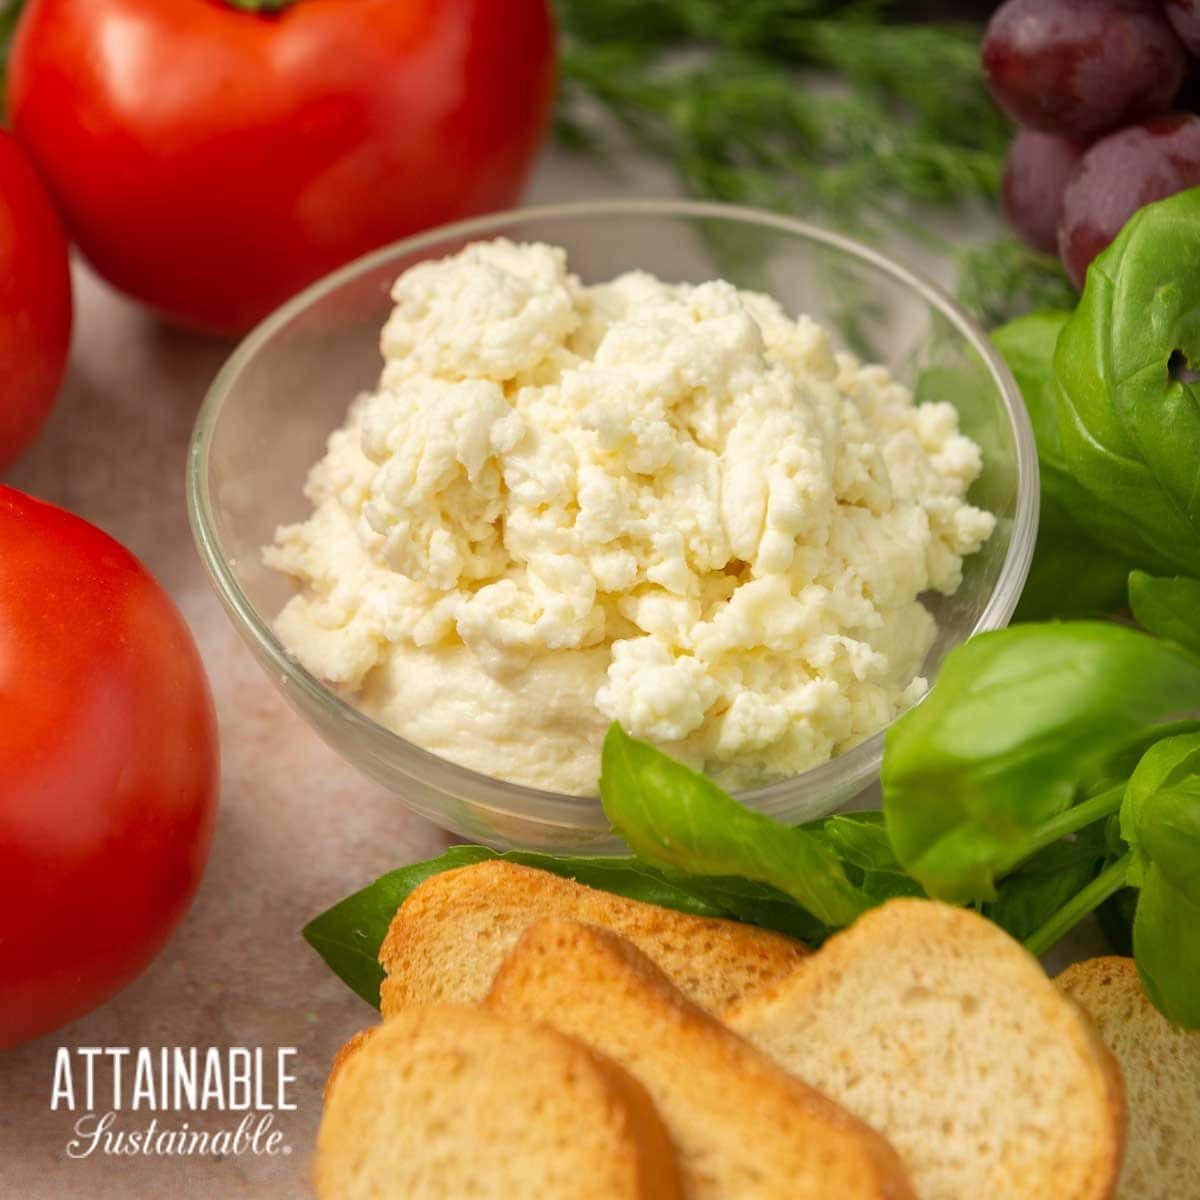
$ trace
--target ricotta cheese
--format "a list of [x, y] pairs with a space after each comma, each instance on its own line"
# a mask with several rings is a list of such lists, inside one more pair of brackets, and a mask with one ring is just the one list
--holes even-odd
[[591, 287], [569, 274], [562, 249], [501, 241], [473, 244], [451, 258], [418, 264], [395, 282], [379, 390], [359, 397], [307, 481], [312, 517], [279, 530], [265, 561], [296, 579], [299, 589], [277, 618], [277, 633], [299, 661], [382, 723], [420, 746], [488, 775], [571, 794], [595, 793], [602, 736], [611, 719], [737, 790], [814, 767], [884, 726], [927, 687], [919, 673], [936, 631], [919, 593], [957, 589], [963, 561], [990, 536], [995, 518], [964, 501], [982, 463], [950, 404], [920, 404], [882, 368], [834, 351], [826, 331], [805, 316], [791, 320], [772, 299], [720, 282], [677, 286], [637, 271]]

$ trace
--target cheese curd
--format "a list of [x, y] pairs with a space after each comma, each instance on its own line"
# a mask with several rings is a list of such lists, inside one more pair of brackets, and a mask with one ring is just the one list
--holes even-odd
[[979, 447], [958, 432], [957, 414], [949, 404], [920, 404], [883, 369], [834, 352], [825, 330], [804, 316], [791, 320], [773, 300], [720, 282], [677, 286], [637, 271], [591, 287], [570, 275], [562, 249], [495, 240], [410, 269], [395, 283], [379, 389], [358, 398], [307, 481], [312, 517], [279, 531], [265, 561], [299, 583], [275, 628], [299, 661], [382, 723], [420, 746], [488, 775], [571, 794], [595, 793], [603, 732], [612, 719], [736, 790], [758, 785], [818, 764], [884, 726], [927, 687], [919, 673], [936, 631], [919, 593], [957, 589], [963, 562], [992, 533], [994, 518], [964, 500], [981, 467]]

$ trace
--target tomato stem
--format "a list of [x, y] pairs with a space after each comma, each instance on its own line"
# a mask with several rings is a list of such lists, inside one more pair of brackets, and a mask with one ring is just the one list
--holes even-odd
[[222, 0], [227, 5], [242, 11], [254, 13], [270, 13], [277, 12], [297, 2], [297, 0]]

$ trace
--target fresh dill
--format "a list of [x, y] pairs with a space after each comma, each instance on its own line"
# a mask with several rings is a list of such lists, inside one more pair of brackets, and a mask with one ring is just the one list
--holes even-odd
[[1034, 250], [1015, 236], [1009, 236], [959, 253], [956, 298], [988, 328], [995, 328], [1015, 316], [1039, 309], [1072, 310], [1078, 302], [1079, 296], [1057, 257]]
[[[832, 0], [557, 0], [564, 37], [558, 133], [568, 145], [603, 149], [612, 121], [642, 149], [668, 163], [690, 194], [793, 213], [832, 224], [878, 244], [899, 230], [944, 253], [946, 242], [931, 231], [941, 214], [981, 201], [995, 204], [1012, 128], [988, 97], [980, 65], [977, 26], [898, 22], [895, 1], [837, 3]], [[983, 320], [992, 325], [1029, 308], [1061, 303], [1066, 279], [1051, 261], [1008, 240], [980, 251], [961, 254], [960, 299]]]

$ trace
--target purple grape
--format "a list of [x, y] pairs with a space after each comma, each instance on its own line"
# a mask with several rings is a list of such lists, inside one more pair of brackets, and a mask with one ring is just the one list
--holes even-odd
[[1120, 130], [1097, 142], [1081, 157], [1063, 192], [1058, 233], [1058, 246], [1064, 265], [1075, 283], [1082, 288], [1089, 262], [1111, 242], [1135, 211], [1147, 204], [1200, 184], [1200, 115], [1171, 113]]
[[1086, 149], [1085, 144], [1057, 136], [1024, 129], [1018, 133], [1010, 148], [1004, 173], [1002, 199], [1005, 212], [1012, 226], [1033, 247], [1048, 253], [1057, 252], [1057, 230], [1062, 197], [1068, 178]]
[[1195, 55], [1200, 55], [1200, 0], [1165, 0], [1165, 12], [1171, 24], [1190, 52]]
[[1186, 52], [1156, 0], [1007, 0], [991, 19], [983, 44], [983, 61], [993, 98], [1019, 123], [1040, 131], [1082, 140], [1167, 110], [1182, 80], [1187, 62]]

